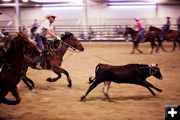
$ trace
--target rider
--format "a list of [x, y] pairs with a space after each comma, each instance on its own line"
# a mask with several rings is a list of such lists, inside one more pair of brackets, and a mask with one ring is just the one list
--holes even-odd
[[47, 35], [50, 35], [53, 39], [57, 40], [61, 40], [60, 39], [55, 33], [53, 29], [52, 23], [54, 23], [56, 16], [57, 15], [49, 14], [48, 15], [47, 14], [45, 18], [47, 19], [40, 25], [40, 26], [37, 30], [37, 32], [35, 38], [36, 43], [37, 41], [37, 46], [41, 51], [41, 52], [40, 56], [37, 57], [36, 62], [36, 68], [38, 69], [42, 69], [42, 67], [40, 65], [40, 61], [42, 54], [42, 53], [44, 50], [45, 49], [44, 44], [47, 44]]
[[142, 42], [144, 42], [144, 29], [142, 24], [140, 20], [138, 19], [140, 18], [135, 18], [136, 24], [136, 26], [138, 29], [137, 39], [141, 41]]
[[166, 25], [165, 23], [162, 29], [162, 35], [167, 34], [169, 32], [171, 23], [170, 18], [172, 17], [166, 17]]
[[170, 18], [172, 17], [166, 17], [166, 24], [164, 24], [161, 32], [161, 40], [163, 40], [163, 36], [169, 32], [171, 23]]

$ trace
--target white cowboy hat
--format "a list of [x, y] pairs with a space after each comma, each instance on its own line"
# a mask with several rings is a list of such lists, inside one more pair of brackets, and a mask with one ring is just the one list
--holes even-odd
[[56, 19], [57, 16], [53, 14], [48, 14], [44, 17], [47, 19], [50, 17], [55, 17]]

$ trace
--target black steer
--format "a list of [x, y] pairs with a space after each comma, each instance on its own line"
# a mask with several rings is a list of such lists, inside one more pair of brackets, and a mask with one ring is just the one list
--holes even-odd
[[151, 88], [153, 88], [159, 92], [162, 92], [162, 90], [155, 87], [150, 83], [146, 81], [146, 78], [153, 76], [159, 79], [163, 79], [159, 68], [157, 64], [156, 65], [138, 64], [130, 64], [122, 66], [115, 66], [99, 63], [96, 67], [95, 74], [95, 79], [89, 78], [89, 80], [91, 84], [85, 95], [81, 97], [81, 101], [85, 100], [86, 97], [89, 93], [92, 90], [99, 84], [103, 82], [104, 82], [103, 92], [107, 99], [110, 100], [108, 93], [111, 81], [115, 82], [116, 83], [128, 83], [133, 84], [140, 85], [147, 88], [151, 93], [154, 97], [156, 95]]

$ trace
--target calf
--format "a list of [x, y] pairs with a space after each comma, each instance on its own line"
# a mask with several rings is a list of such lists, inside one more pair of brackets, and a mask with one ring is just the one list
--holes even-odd
[[110, 99], [110, 98], [108, 94], [109, 86], [110, 88], [111, 81], [117, 83], [128, 83], [133, 84], [140, 85], [147, 88], [151, 93], [154, 97], [156, 95], [151, 88], [153, 88], [159, 92], [162, 92], [162, 90], [155, 87], [150, 83], [146, 81], [146, 78], [153, 76], [159, 79], [163, 79], [159, 68], [157, 64], [156, 65], [138, 64], [130, 64], [122, 66], [114, 66], [106, 64], [102, 64], [100, 63], [96, 66], [95, 73], [95, 77], [94, 79], [90, 78], [89, 80], [91, 84], [85, 95], [81, 97], [81, 101], [85, 100], [86, 97], [90, 92], [92, 90], [99, 84], [103, 82], [104, 82], [103, 92], [105, 96], [109, 101]]

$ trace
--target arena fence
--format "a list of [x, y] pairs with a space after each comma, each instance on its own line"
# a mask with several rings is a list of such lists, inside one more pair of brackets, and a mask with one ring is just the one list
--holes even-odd
[[[135, 26], [125, 25], [90, 25], [86, 26], [80, 25], [58, 25], [54, 26], [55, 31], [58, 36], [65, 33], [66, 31], [71, 32], [77, 37], [81, 40], [84, 41], [127, 41], [131, 40], [130, 36], [125, 38], [123, 35], [125, 31], [125, 28], [126, 26], [135, 28]], [[4, 29], [11, 34], [14, 34], [22, 29], [22, 26], [18, 27], [10, 26], [0, 26], [1, 31], [3, 29]], [[26, 32], [29, 33], [31, 26], [27, 26], [29, 27], [24, 27], [26, 28]], [[177, 30], [176, 25], [171, 25], [171, 29]], [[147, 30], [149, 26], [150, 25], [147, 25], [143, 27]], [[156, 25], [156, 27], [162, 28], [162, 25]], [[51, 39], [50, 36], [49, 39]]]

